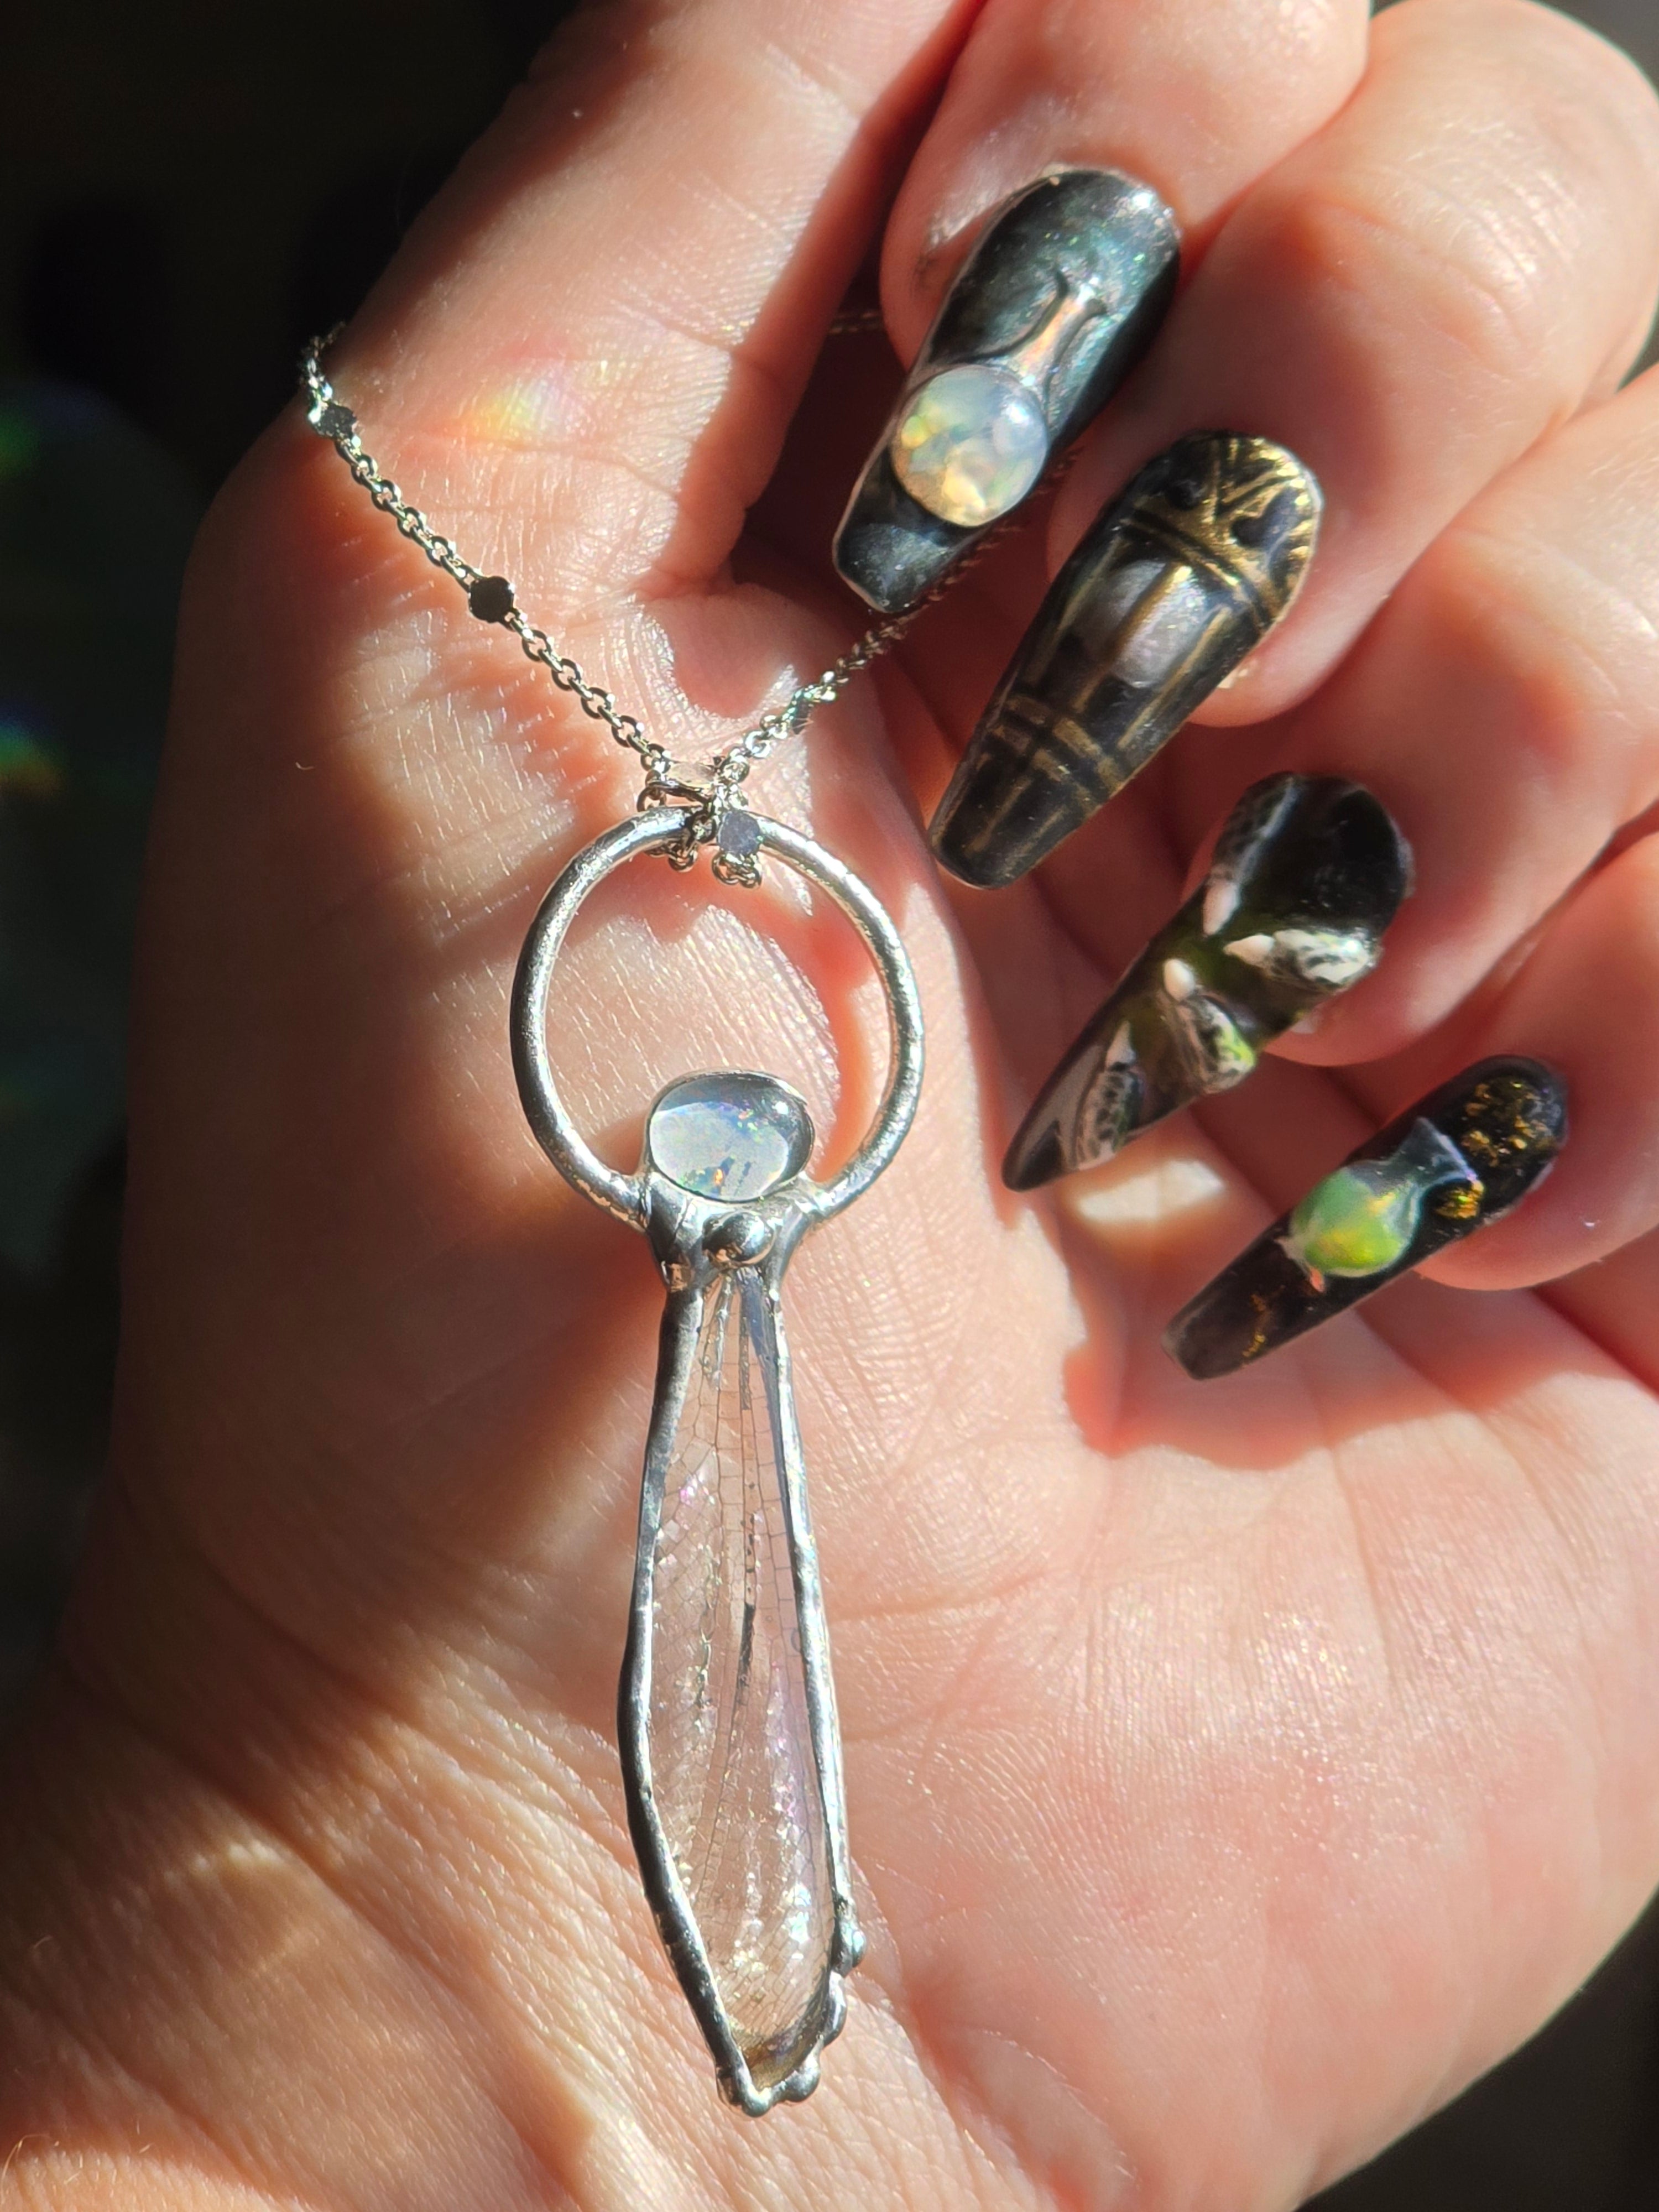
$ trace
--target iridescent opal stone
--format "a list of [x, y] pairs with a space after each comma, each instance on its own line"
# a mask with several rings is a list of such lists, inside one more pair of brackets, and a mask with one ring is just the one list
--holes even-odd
[[1476, 1062], [1407, 1109], [1319, 1183], [1194, 1297], [1170, 1325], [1164, 1346], [1194, 1380], [1229, 1375], [1319, 1326], [1516, 1206], [1548, 1171], [1567, 1136], [1567, 1100], [1561, 1079], [1539, 1062], [1503, 1055]]
[[1006, 371], [983, 362], [945, 369], [921, 387], [892, 432], [890, 451], [895, 472], [907, 492], [933, 515], [963, 527], [979, 527], [1006, 514], [1024, 500], [1041, 476], [1049, 453], [1049, 434], [1043, 410], [1030, 388]]
[[758, 1200], [798, 1175], [811, 1152], [814, 1129], [804, 1103], [789, 1087], [766, 1075], [725, 1072], [688, 1078], [668, 1087], [653, 1105], [647, 1125], [647, 1152], [652, 1165], [681, 1188], [702, 1197], [739, 1201]]
[[1457, 1182], [1479, 1188], [1479, 1179], [1455, 1146], [1427, 1120], [1418, 1119], [1402, 1146], [1385, 1159], [1364, 1159], [1345, 1164], [1316, 1185], [1294, 1208], [1281, 1246], [1317, 1285], [1329, 1277], [1365, 1279], [1395, 1267], [1407, 1251], [1418, 1232], [1425, 1203], [1432, 1192]]

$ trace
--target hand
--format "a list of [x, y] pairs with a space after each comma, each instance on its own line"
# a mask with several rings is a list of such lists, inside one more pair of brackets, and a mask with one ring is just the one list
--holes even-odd
[[[659, 1288], [644, 1245], [565, 1190], [525, 1133], [505, 1049], [507, 981], [533, 904], [569, 853], [633, 803], [632, 764], [397, 535], [292, 410], [245, 465], [204, 531], [185, 612], [176, 724], [155, 829], [135, 1054], [131, 1216], [116, 1468], [65, 1644], [12, 1759], [4, 1849], [7, 2208], [571, 2207], [1285, 2207], [1351, 2165], [1529, 2033], [1626, 1924], [1659, 1872], [1659, 375], [1624, 390], [1659, 276], [1659, 117], [1632, 69], [1562, 17], [1505, 0], [1411, 0], [1368, 27], [1362, 0], [993, 0], [985, 9], [687, 0], [579, 17], [441, 198], [337, 352], [336, 381], [405, 492], [684, 755], [831, 657], [851, 632], [824, 558], [836, 511], [892, 387], [881, 345], [824, 333], [884, 216], [882, 301], [907, 359], [979, 213], [1054, 162], [1117, 164], [1157, 185], [1187, 232], [1188, 289], [1053, 507], [1049, 568], [1111, 486], [1183, 428], [1220, 423], [1282, 439], [1322, 477], [1329, 527], [1303, 604], [1206, 717], [1030, 884], [952, 903], [918, 828], [1042, 584], [1037, 537], [1003, 548], [920, 623], [903, 656], [756, 780], [757, 804], [816, 828], [896, 913], [931, 1024], [923, 1113], [899, 1165], [797, 1263], [792, 1309], [871, 1951], [815, 2100], [752, 2125], [724, 2109], [643, 1903], [623, 1823], [611, 1720]], [[1096, 1182], [1015, 1200], [995, 1175], [1012, 1120], [1109, 974], [1170, 908], [1199, 843], [1246, 782], [1284, 765], [1349, 773], [1378, 790], [1416, 847], [1419, 883], [1380, 971], [1243, 1091], [1146, 1139]], [[611, 887], [562, 973], [555, 1047], [582, 1125], [623, 1163], [660, 1083], [735, 1059], [797, 1080], [843, 1152], [870, 1109], [878, 1033], [862, 957], [834, 918], [642, 864]], [[1506, 1222], [1254, 1373], [1194, 1386], [1156, 1343], [1180, 1299], [1378, 1119], [1454, 1066], [1498, 1048], [1546, 1057], [1571, 1081], [1576, 1132], [1552, 1180]]]

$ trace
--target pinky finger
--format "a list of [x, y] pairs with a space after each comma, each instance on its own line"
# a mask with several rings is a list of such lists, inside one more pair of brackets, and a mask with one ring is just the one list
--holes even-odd
[[1550, 1286], [1549, 1303], [1601, 1349], [1650, 1388], [1659, 1391], [1659, 1230], [1627, 1246], [1607, 1261], [1590, 1266]]
[[[1423, 1272], [1445, 1283], [1485, 1290], [1541, 1284], [1606, 1260], [1659, 1227], [1659, 836], [1650, 835], [1589, 879], [1555, 919], [1498, 1005], [1468, 1059], [1511, 1052], [1544, 1061], [1565, 1079], [1571, 1132], [1553, 1174], [1510, 1214], [1428, 1263]], [[1650, 1303], [1646, 1327], [1655, 1334], [1656, 1309]]]
[[[1408, 1270], [1463, 1289], [1514, 1290], [1571, 1277], [1583, 1285], [1596, 1267], [1659, 1231], [1659, 836], [1648, 836], [1588, 880], [1557, 916], [1471, 1037], [1455, 1018], [1412, 1054], [1355, 1076], [1355, 1086], [1384, 1129], [1318, 1183], [1189, 1300], [1170, 1324], [1165, 1347], [1194, 1380], [1227, 1376], [1348, 1310]], [[1659, 1365], [1659, 1346], [1633, 1363], [1624, 1343], [1629, 1329], [1597, 1328], [1587, 1310], [1580, 1324], [1603, 1349], [1638, 1368]], [[1553, 1299], [1572, 1319], [1572, 1295], [1564, 1285]]]

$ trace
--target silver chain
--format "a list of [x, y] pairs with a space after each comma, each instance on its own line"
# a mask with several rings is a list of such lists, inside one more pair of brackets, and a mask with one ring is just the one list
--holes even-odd
[[[466, 592], [472, 614], [511, 630], [528, 659], [544, 666], [556, 687], [576, 698], [586, 714], [605, 726], [617, 744], [637, 754], [645, 770], [640, 806], [694, 801], [700, 810], [696, 829], [670, 858], [679, 867], [692, 865], [698, 843], [715, 838], [750, 769], [803, 727], [816, 708], [832, 702], [852, 678], [893, 647], [939, 591], [871, 629], [829, 668], [714, 755], [701, 771], [686, 772], [665, 747], [648, 737], [639, 718], [619, 708], [611, 691], [591, 682], [578, 664], [521, 611], [507, 579], [487, 574], [465, 559], [385, 473], [362, 442], [356, 413], [338, 399], [321, 362], [337, 331], [312, 343], [302, 357], [301, 379], [310, 424], [334, 446], [353, 476], [404, 535]], [[717, 854], [716, 872], [738, 883], [757, 880], [753, 860], [746, 854]], [[837, 328], [878, 328], [878, 314], [838, 319]]]

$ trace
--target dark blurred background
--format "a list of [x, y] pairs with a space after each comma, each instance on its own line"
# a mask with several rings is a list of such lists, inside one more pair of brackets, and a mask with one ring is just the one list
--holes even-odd
[[[103, 1449], [117, 1321], [116, 1253], [122, 1185], [122, 1060], [131, 916], [169, 675], [173, 603], [194, 523], [223, 472], [289, 395], [301, 341], [351, 311], [406, 228], [565, 10], [560, 0], [333, 0], [322, 10], [256, 0], [91, 0], [54, 9], [26, 3], [6, 12], [0, 94], [0, 1716], [16, 1700], [54, 1620]], [[1659, 1911], [1529, 2047], [1364, 2171], [1317, 2200], [1318, 2212], [1659, 2212]], [[1659, 72], [1659, 0], [1580, 0], [1577, 11]]]

